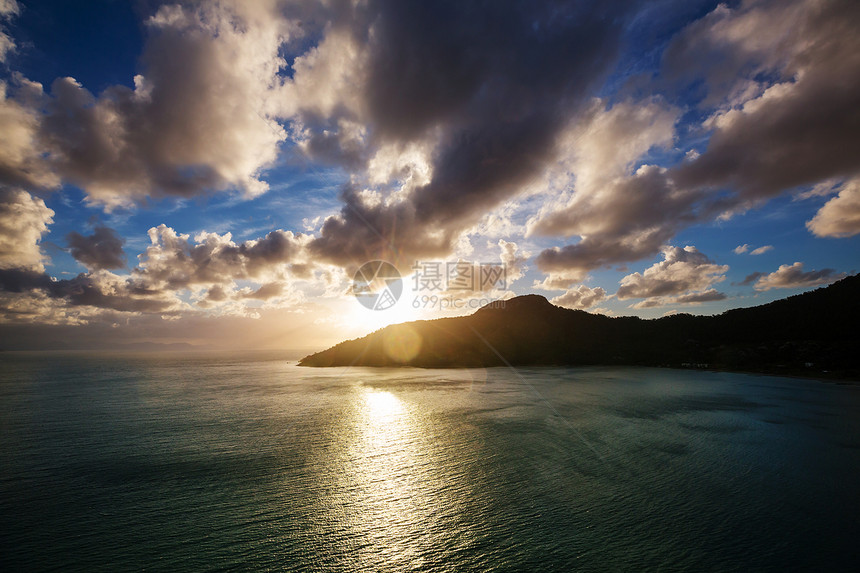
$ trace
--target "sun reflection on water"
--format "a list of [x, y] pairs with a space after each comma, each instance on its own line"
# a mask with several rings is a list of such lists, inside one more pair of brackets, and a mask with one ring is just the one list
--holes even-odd
[[390, 392], [386, 391], [371, 391], [364, 394], [364, 398], [368, 411], [369, 417], [381, 422], [390, 421], [395, 421], [398, 414], [403, 412], [403, 406], [400, 400]]
[[354, 555], [360, 568], [373, 568], [383, 556], [386, 563], [398, 562], [403, 565], [414, 566], [421, 564], [423, 547], [414, 534], [429, 525], [438, 501], [427, 496], [433, 487], [432, 481], [427, 474], [432, 462], [421, 446], [421, 423], [410, 410], [409, 405], [390, 392], [363, 388], [353, 421], [354, 434], [348, 452], [349, 463], [343, 475], [349, 494], [352, 533], [363, 541]]

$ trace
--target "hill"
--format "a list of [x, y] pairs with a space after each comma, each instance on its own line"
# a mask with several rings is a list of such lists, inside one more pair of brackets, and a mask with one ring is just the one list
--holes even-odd
[[633, 365], [718, 368], [767, 372], [815, 374], [825, 372], [858, 379], [860, 336], [860, 275], [854, 275], [829, 286], [756, 307], [731, 310], [716, 316], [677, 315], [647, 320], [634, 317], [612, 317], [556, 307], [537, 294], [521, 296], [479, 310], [468, 316], [419, 321], [389, 326], [360, 339], [346, 341], [300, 360], [302, 366], [414, 366], [427, 368], [560, 365]]

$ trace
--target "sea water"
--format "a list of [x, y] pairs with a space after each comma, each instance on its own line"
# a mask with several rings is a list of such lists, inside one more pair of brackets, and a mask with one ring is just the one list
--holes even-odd
[[860, 386], [730, 373], [627, 368], [435, 369], [301, 368], [278, 352], [244, 355], [2, 354], [0, 362], [0, 564], [2, 571], [229, 571], [641, 571], [856, 570], [860, 557]]

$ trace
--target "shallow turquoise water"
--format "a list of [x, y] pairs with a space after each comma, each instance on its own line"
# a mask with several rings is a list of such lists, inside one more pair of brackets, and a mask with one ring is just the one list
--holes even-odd
[[852, 570], [859, 561], [860, 387], [739, 374], [622, 368], [444, 370], [304, 369], [269, 352], [246, 355], [75, 355], [5, 354], [0, 359], [0, 568], [5, 571], [246, 570], [331, 571], [794, 570]]

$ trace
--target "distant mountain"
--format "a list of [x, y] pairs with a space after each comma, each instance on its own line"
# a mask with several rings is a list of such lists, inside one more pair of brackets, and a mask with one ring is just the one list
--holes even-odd
[[139, 352], [181, 352], [205, 350], [209, 350], [213, 348], [209, 345], [203, 346], [194, 345], [189, 343], [181, 342], [169, 343], [147, 342], [135, 342], [133, 343], [117, 344], [106, 349]]
[[710, 368], [808, 374], [829, 371], [845, 377], [857, 378], [860, 371], [860, 275], [853, 275], [829, 286], [756, 307], [731, 310], [716, 316], [675, 315], [649, 320], [632, 317], [612, 317], [556, 307], [537, 294], [521, 296], [480, 309], [470, 316], [421, 321], [389, 326], [360, 339], [346, 341], [324, 351], [306, 357], [298, 364], [306, 366], [411, 366], [432, 368], [543, 365], [639, 365]]

